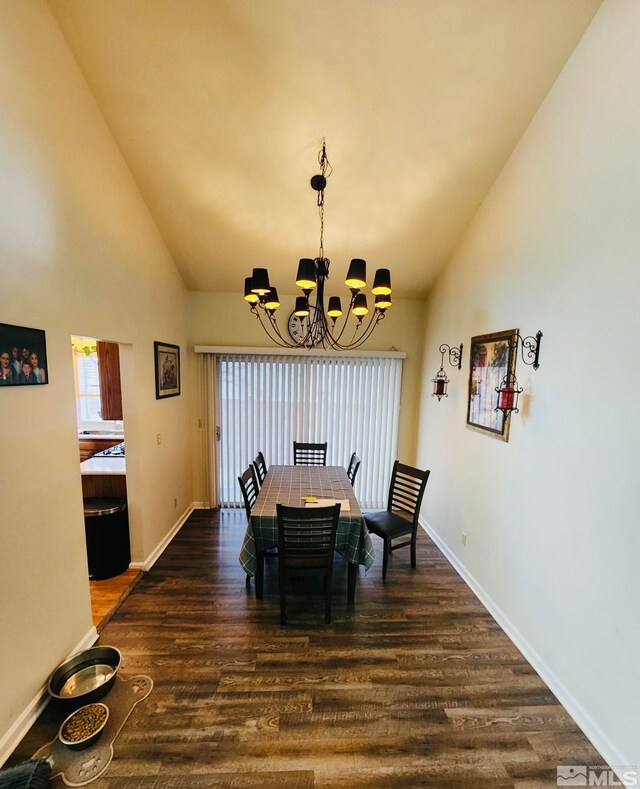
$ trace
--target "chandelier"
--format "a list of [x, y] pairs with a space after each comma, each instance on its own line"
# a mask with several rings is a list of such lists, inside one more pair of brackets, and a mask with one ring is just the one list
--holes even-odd
[[347, 311], [343, 313], [340, 296], [331, 295], [325, 307], [325, 283], [329, 278], [330, 260], [325, 256], [323, 243], [325, 186], [332, 171], [324, 140], [318, 158], [321, 173], [311, 177], [311, 187], [316, 191], [320, 222], [320, 235], [319, 252], [317, 258], [300, 258], [295, 284], [303, 291], [295, 300], [295, 307], [288, 319], [288, 339], [277, 323], [276, 312], [280, 305], [277, 289], [271, 286], [267, 268], [254, 268], [252, 276], [245, 279], [244, 299], [270, 339], [279, 346], [289, 348], [303, 347], [309, 349], [317, 346], [324, 349], [345, 350], [358, 348], [368, 339], [391, 305], [390, 269], [378, 269], [375, 274], [372, 292], [374, 299], [373, 311], [369, 309], [366, 294], [362, 291], [366, 286], [366, 262], [362, 259], [351, 259], [345, 283], [351, 294]]

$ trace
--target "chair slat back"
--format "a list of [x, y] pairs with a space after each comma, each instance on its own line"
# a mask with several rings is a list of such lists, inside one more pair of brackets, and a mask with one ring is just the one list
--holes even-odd
[[355, 483], [355, 479], [360, 466], [361, 460], [360, 456], [355, 452], [353, 452], [349, 464], [347, 471], [347, 475], [352, 486], [353, 487]]
[[320, 508], [295, 508], [277, 504], [277, 516], [279, 545], [278, 552], [279, 560], [283, 562], [285, 569], [311, 569], [332, 566], [340, 508], [339, 503], [333, 506]]
[[294, 451], [294, 465], [305, 465], [326, 466], [327, 442], [323, 443], [303, 443], [294, 441], [293, 447]]
[[239, 483], [243, 499], [248, 522], [251, 523], [251, 511], [258, 495], [258, 486], [253, 466], [250, 465], [238, 478]]
[[253, 464], [255, 471], [256, 477], [259, 487], [261, 487], [266, 477], [267, 471], [267, 467], [266, 462], [264, 456], [262, 452], [258, 452]]
[[391, 511], [401, 511], [408, 514], [414, 523], [417, 521], [423, 496], [430, 473], [429, 469], [424, 471], [401, 463], [396, 460], [393, 467], [387, 509]]

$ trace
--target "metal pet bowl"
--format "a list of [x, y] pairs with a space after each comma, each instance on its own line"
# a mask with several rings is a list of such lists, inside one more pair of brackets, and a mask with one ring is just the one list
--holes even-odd
[[49, 679], [47, 688], [50, 696], [63, 702], [80, 702], [87, 704], [97, 701], [108, 693], [115, 681], [116, 674], [121, 664], [121, 652], [113, 646], [97, 646], [80, 652], [66, 659], [54, 670]]
[[[73, 712], [64, 720], [59, 729], [58, 736], [61, 743], [74, 750], [82, 750], [95, 743], [102, 733], [109, 717], [109, 708], [101, 702], [85, 705]], [[88, 720], [81, 724], [80, 717], [89, 715]], [[93, 719], [89, 716], [94, 713]], [[97, 720], [99, 715], [102, 720]], [[71, 720], [76, 717], [76, 722]], [[69, 725], [72, 730], [67, 730]]]

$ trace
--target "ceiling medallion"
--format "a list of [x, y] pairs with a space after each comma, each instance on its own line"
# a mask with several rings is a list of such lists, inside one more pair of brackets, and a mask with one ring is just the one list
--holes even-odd
[[[332, 295], [325, 306], [325, 282], [329, 277], [330, 260], [325, 257], [323, 243], [324, 221], [324, 195], [327, 179], [332, 173], [324, 140], [319, 155], [320, 173], [311, 177], [311, 186], [317, 193], [317, 203], [320, 219], [320, 233], [319, 254], [315, 259], [307, 258], [300, 259], [295, 283], [304, 294], [296, 298], [294, 310], [289, 320], [289, 334], [292, 339], [287, 339], [279, 328], [275, 314], [280, 304], [276, 288], [270, 285], [268, 269], [254, 267], [252, 276], [245, 279], [244, 299], [272, 341], [281, 347], [292, 348], [302, 347], [309, 349], [318, 346], [328, 350], [345, 350], [358, 348], [368, 339], [391, 305], [390, 269], [377, 269], [371, 291], [375, 298], [373, 310], [367, 322], [363, 319], [370, 313], [366, 294], [361, 291], [366, 285], [366, 262], [362, 259], [352, 259], [345, 282], [351, 293], [349, 307], [344, 315], [339, 296]], [[311, 300], [315, 291], [315, 302]]]

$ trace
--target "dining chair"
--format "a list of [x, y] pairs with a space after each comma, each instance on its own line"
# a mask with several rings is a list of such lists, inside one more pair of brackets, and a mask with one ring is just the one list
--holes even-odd
[[326, 466], [327, 442], [323, 443], [304, 443], [294, 441], [293, 445], [294, 453], [294, 465], [305, 465]]
[[247, 521], [250, 526], [251, 523], [251, 511], [258, 495], [259, 490], [255, 472], [253, 466], [249, 465], [247, 469], [238, 478], [247, 517]]
[[325, 623], [331, 623], [331, 604], [333, 561], [340, 508], [338, 502], [334, 506], [318, 508], [306, 508], [288, 507], [281, 504], [276, 504], [278, 531], [278, 559], [280, 602], [280, 625], [286, 625], [286, 600], [287, 580], [292, 577], [317, 575], [324, 578], [325, 606]]
[[261, 487], [266, 477], [267, 471], [267, 467], [266, 462], [264, 456], [262, 452], [258, 452], [253, 464], [255, 470], [257, 482], [259, 487]]
[[[367, 511], [362, 514], [369, 532], [382, 538], [384, 545], [382, 579], [386, 579], [389, 556], [391, 552], [410, 544], [411, 567], [416, 568], [416, 541], [419, 513], [430, 471], [417, 469], [401, 463], [396, 459], [393, 468], [386, 510]], [[407, 535], [411, 535], [409, 540], [394, 545], [393, 540]]]
[[[258, 495], [258, 486], [253, 466], [251, 464], [238, 478], [246, 514], [248, 527], [251, 527], [251, 511]], [[256, 576], [256, 594], [262, 593], [262, 582], [264, 570], [264, 555], [259, 553], [257, 557], [258, 565]], [[246, 581], [247, 586], [249, 586], [251, 576], [247, 574]]]
[[355, 479], [360, 466], [361, 460], [360, 456], [355, 452], [354, 452], [351, 457], [347, 470], [347, 475], [352, 486], [353, 487], [355, 483]]

